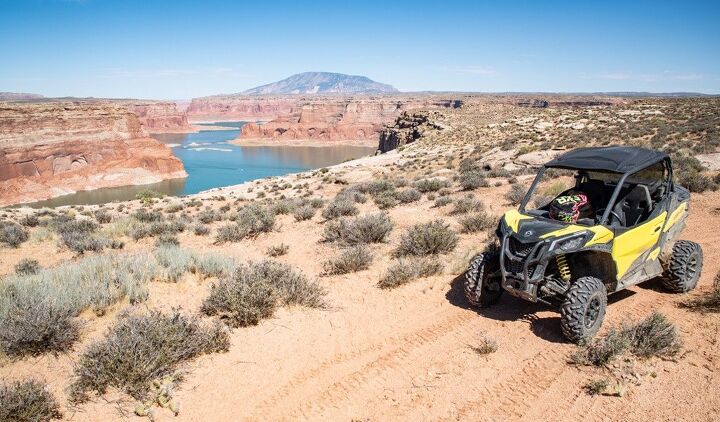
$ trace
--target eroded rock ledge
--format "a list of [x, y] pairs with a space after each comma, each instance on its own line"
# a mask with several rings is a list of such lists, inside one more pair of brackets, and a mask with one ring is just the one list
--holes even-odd
[[82, 190], [153, 183], [166, 179], [187, 177], [182, 163], [167, 146], [147, 136], [136, 114], [130, 111], [125, 104], [92, 102], [59, 102], [18, 103], [0, 103], [0, 206], [46, 199]]

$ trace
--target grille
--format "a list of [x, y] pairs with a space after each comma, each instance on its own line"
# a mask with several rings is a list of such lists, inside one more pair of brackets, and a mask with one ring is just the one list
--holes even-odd
[[[508, 259], [505, 262], [505, 270], [508, 272], [519, 276], [523, 274], [523, 267], [524, 263], [519, 261], [512, 261]], [[528, 265], [527, 276], [531, 279], [537, 267], [536, 263], [535, 265]]]
[[510, 252], [517, 256], [522, 257], [527, 257], [530, 253], [535, 245], [535, 243], [523, 243], [510, 236], [509, 243]]

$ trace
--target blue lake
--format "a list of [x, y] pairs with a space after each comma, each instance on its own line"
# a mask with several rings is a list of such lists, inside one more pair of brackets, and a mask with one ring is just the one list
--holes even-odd
[[316, 147], [306, 146], [238, 146], [227, 143], [237, 137], [244, 122], [219, 122], [209, 124], [216, 126], [226, 126], [228, 130], [211, 130], [187, 134], [153, 134], [154, 138], [170, 146], [174, 154], [183, 161], [188, 177], [184, 179], [169, 180], [154, 184], [101, 189], [81, 192], [34, 203], [28, 205], [35, 207], [51, 207], [65, 205], [87, 205], [134, 199], [136, 194], [143, 190], [150, 189], [172, 196], [191, 194], [218, 187], [233, 185], [256, 179], [289, 174], [336, 164], [349, 160], [372, 154], [376, 148], [370, 147], [342, 145]]

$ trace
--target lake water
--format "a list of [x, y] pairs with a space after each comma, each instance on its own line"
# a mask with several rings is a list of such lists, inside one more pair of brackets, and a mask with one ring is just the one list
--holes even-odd
[[172, 196], [187, 195], [218, 187], [233, 185], [256, 179], [293, 173], [324, 167], [372, 154], [376, 148], [370, 147], [341, 145], [317, 147], [291, 146], [238, 146], [227, 143], [237, 137], [244, 122], [219, 122], [207, 124], [228, 127], [228, 130], [216, 130], [185, 134], [156, 134], [151, 136], [171, 147], [175, 155], [183, 161], [188, 177], [184, 179], [167, 180], [159, 183], [139, 186], [131, 186], [84, 191], [26, 205], [37, 207], [52, 207], [64, 205], [87, 205], [134, 199], [136, 194], [143, 190], [150, 189]]

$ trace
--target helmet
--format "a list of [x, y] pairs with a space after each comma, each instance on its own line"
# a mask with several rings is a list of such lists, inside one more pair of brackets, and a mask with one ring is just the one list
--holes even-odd
[[587, 195], [581, 192], [569, 192], [568, 194], [555, 198], [550, 204], [549, 208], [550, 218], [568, 223], [576, 223], [581, 218], [592, 217], [592, 210]]

